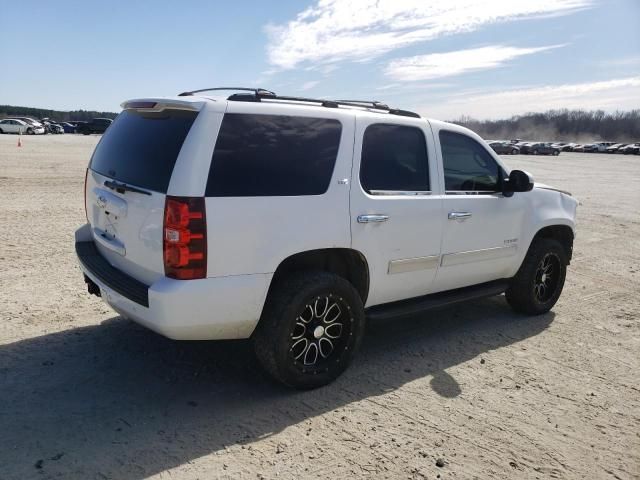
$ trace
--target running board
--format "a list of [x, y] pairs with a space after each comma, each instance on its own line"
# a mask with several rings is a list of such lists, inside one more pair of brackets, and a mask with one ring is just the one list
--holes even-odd
[[365, 313], [368, 319], [374, 320], [409, 316], [421, 313], [427, 310], [443, 307], [460, 302], [487, 297], [503, 294], [502, 293], [508, 288], [509, 280], [497, 280], [494, 281], [457, 289], [389, 303], [374, 306], [366, 309]]

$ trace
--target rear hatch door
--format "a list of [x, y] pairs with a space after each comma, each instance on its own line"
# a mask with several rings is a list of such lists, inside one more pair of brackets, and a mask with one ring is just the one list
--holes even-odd
[[166, 194], [175, 164], [183, 144], [197, 116], [197, 111], [171, 108], [158, 111], [151, 108], [139, 109], [125, 109], [106, 131], [94, 152], [87, 172], [86, 199], [87, 214], [98, 250], [113, 266], [142, 282], [151, 284], [164, 274], [163, 251], [163, 218]]

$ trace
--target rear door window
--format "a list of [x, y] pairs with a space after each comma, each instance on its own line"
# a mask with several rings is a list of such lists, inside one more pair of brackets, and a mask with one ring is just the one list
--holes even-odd
[[363, 137], [360, 172], [360, 179], [362, 187], [369, 193], [374, 194], [378, 192], [401, 191], [421, 192], [430, 190], [427, 150], [424, 134], [419, 128], [407, 126], [384, 124], [372, 124], [366, 128]]
[[132, 110], [124, 110], [109, 127], [96, 148], [89, 167], [98, 173], [122, 182], [157, 192], [166, 193], [177, 158], [183, 143], [198, 113], [190, 111], [169, 109], [159, 112], [140, 112]]
[[339, 147], [342, 127], [337, 119], [276, 115], [263, 115], [227, 113], [223, 119], [213, 155], [205, 194], [210, 197], [257, 196], [287, 196], [320, 195], [326, 192], [330, 183]]

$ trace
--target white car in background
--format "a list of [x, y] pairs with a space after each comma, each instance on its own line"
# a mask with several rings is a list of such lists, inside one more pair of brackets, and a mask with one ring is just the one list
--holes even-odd
[[[46, 127], [45, 126], [42, 122], [29, 117], [25, 117], [15, 116], [16, 117], [12, 117], [12, 118], [23, 121], [39, 130], [36, 133], [43, 134], [47, 133]], [[38, 129], [42, 128], [42, 132]]]
[[0, 134], [8, 133], [25, 134], [43, 134], [45, 129], [41, 126], [32, 125], [22, 120], [9, 118], [10, 119], [6, 119], [0, 120]]

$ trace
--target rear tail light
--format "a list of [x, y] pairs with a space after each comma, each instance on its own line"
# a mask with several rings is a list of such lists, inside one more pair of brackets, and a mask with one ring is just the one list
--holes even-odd
[[201, 197], [177, 197], [167, 196], [165, 206], [163, 236], [163, 252], [165, 275], [170, 278], [181, 279], [197, 279], [206, 277], [207, 254], [206, 247], [206, 228], [205, 199]]
[[88, 171], [89, 169], [87, 168], [85, 173], [84, 186], [84, 195], [83, 199], [84, 203], [85, 216], [88, 224], [89, 222], [87, 208], [87, 187]]

